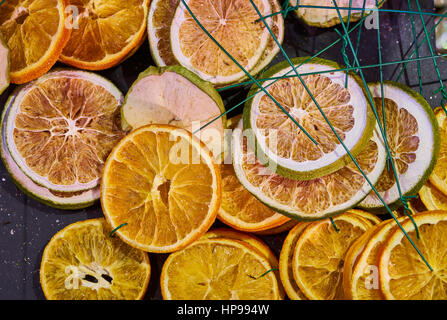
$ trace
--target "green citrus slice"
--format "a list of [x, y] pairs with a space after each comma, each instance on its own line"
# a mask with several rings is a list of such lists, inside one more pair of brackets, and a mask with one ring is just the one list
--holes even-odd
[[[235, 60], [249, 72], [257, 65], [267, 47], [270, 34], [262, 21], [257, 21], [259, 16], [252, 4], [248, 1], [242, 0], [224, 0], [216, 2], [205, 0], [186, 0], [185, 3], [197, 19], [213, 37]], [[221, 85], [237, 81], [245, 76], [244, 72], [233, 62], [227, 54], [216, 45], [213, 41], [200, 27], [197, 22], [189, 13], [184, 4], [180, 3], [176, 10], [170, 29], [170, 39], [173, 54], [178, 62], [197, 74], [202, 78], [211, 82], [216, 85]], [[263, 16], [271, 14], [272, 10], [268, 0], [252, 0]], [[271, 26], [271, 19], [266, 19], [267, 23]]]
[[38, 201], [55, 208], [67, 210], [75, 210], [87, 207], [94, 204], [95, 201], [99, 199], [99, 186], [92, 189], [75, 193], [63, 193], [51, 191], [44, 187], [38, 185], [22, 172], [12, 158], [6, 145], [5, 134], [5, 121], [8, 116], [10, 106], [16, 95], [12, 94], [6, 104], [2, 116], [1, 125], [2, 144], [0, 150], [0, 154], [3, 162], [7, 170], [16, 186], [29, 196]]
[[9, 85], [9, 50], [7, 46], [4, 42], [0, 36], [0, 93], [1, 95], [4, 91]]
[[[311, 26], [326, 28], [331, 27], [340, 23], [340, 18], [339, 13], [342, 17], [343, 21], [346, 23], [350, 14], [350, 21], [353, 22], [360, 20], [362, 16], [362, 8], [368, 9], [376, 7], [376, 0], [338, 0], [336, 3], [339, 8], [354, 8], [351, 10], [340, 9], [338, 13], [332, 0], [299, 0], [299, 6], [315, 6], [328, 7], [326, 8], [316, 8], [302, 7], [295, 11], [298, 17]], [[297, 0], [290, 0], [290, 6], [297, 6]], [[371, 12], [366, 10], [363, 15], [365, 16]]]
[[[397, 171], [400, 188], [403, 196], [415, 195], [428, 179], [436, 163], [440, 147], [440, 141], [439, 128], [434, 113], [425, 99], [419, 94], [405, 86], [391, 82], [385, 82], [383, 87], [384, 93], [384, 98], [386, 133], [389, 148], [394, 162], [394, 166]], [[388, 165], [375, 187], [383, 199], [393, 210], [401, 205], [399, 192], [392, 166]], [[381, 84], [370, 84], [370, 89], [375, 101], [376, 109], [381, 123], [383, 123], [383, 107], [381, 95]], [[375, 193], [371, 193], [361, 204], [360, 207], [379, 211], [384, 209], [384, 205]], [[379, 134], [383, 144], [383, 137]]]
[[147, 254], [124, 243], [118, 237], [110, 235], [112, 230], [104, 218], [76, 222], [66, 227], [54, 235], [44, 250], [40, 271], [40, 280], [45, 297], [50, 300], [138, 300], [144, 297], [149, 283], [151, 271], [149, 259]]
[[[330, 174], [342, 168], [350, 161], [350, 157], [297, 77], [288, 77], [275, 82], [267, 81], [264, 85], [269, 93], [310, 135], [316, 141], [317, 145], [284, 113], [266, 93], [260, 92], [252, 99], [247, 102], [244, 111], [244, 129], [252, 129], [255, 139], [248, 140], [252, 149], [257, 149], [263, 157], [276, 166], [276, 172], [285, 177], [301, 180], [310, 180]], [[302, 79], [331, 123], [338, 135], [352, 155], [356, 156], [368, 143], [372, 135], [375, 123], [374, 116], [357, 76], [349, 73], [347, 89], [345, 86], [346, 73], [341, 72], [328, 72], [326, 73], [303, 76]], [[296, 58], [291, 61], [300, 74], [311, 72], [319, 72], [339, 69], [342, 67], [331, 61], [313, 58], [310, 62], [305, 62], [310, 58]], [[294, 73], [292, 67], [286, 62], [282, 62], [263, 74], [264, 78], [279, 77]], [[248, 96], [254, 95], [259, 89], [253, 86]]]
[[123, 136], [119, 122], [120, 109], [123, 99], [121, 92], [110, 82], [102, 77], [88, 72], [69, 70], [59, 70], [47, 74], [20, 89], [11, 105], [6, 119], [5, 140], [11, 156], [21, 171], [37, 184], [55, 192], [78, 192], [92, 189], [98, 186], [104, 163], [110, 151]]
[[192, 72], [181, 66], [170, 66], [161, 68], [151, 67], [141, 73], [130, 89], [126, 96], [122, 111], [123, 129], [136, 129], [147, 124], [170, 124], [195, 132], [198, 137], [205, 142], [217, 160], [223, 152], [224, 126], [226, 122], [226, 116], [218, 117], [226, 111], [222, 99], [211, 83], [204, 81]]
[[[370, 192], [371, 187], [353, 162], [348, 165], [329, 175], [312, 180], [303, 181], [288, 179], [273, 172], [270, 168], [263, 165], [256, 159], [255, 155], [248, 145], [247, 140], [242, 132], [242, 120], [237, 128], [233, 133], [232, 149], [233, 153], [233, 163], [236, 175], [243, 186], [263, 203], [274, 210], [295, 219], [304, 220], [315, 220], [334, 215], [353, 207], [363, 199]], [[373, 184], [378, 180], [385, 166], [386, 160], [385, 149], [380, 145], [378, 137], [374, 136], [369, 142], [366, 147], [355, 159]]]

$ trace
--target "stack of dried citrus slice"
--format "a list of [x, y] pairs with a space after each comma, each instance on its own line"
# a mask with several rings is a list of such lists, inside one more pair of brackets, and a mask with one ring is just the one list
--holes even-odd
[[278, 300], [283, 298], [278, 276], [273, 272], [279, 263], [271, 250], [260, 240], [252, 236], [227, 229], [217, 229], [205, 234], [202, 238], [186, 248], [170, 255], [163, 266], [161, 277], [161, 286], [163, 298], [169, 300], [259, 300]]
[[[148, 29], [149, 40], [152, 54], [155, 61], [159, 66], [179, 64], [184, 66], [215, 85], [220, 86], [241, 81], [247, 77], [243, 70], [226, 54], [229, 53], [245, 71], [255, 75], [264, 69], [274, 58], [280, 50], [276, 41], [282, 43], [284, 36], [284, 21], [282, 15], [278, 15], [265, 19], [268, 28], [259, 18], [280, 10], [280, 5], [277, 0], [253, 0], [254, 5], [247, 1], [239, 1], [235, 3], [229, 0], [214, 2], [203, 0], [189, 0], [182, 2], [175, 0], [170, 1], [154, 0], [149, 10]], [[215, 40], [221, 44], [225, 51], [218, 47], [203, 29], [207, 31]], [[271, 36], [269, 28], [275, 37]]]
[[120, 109], [123, 99], [121, 92], [109, 81], [97, 75], [88, 72], [69, 70], [59, 70], [51, 72], [32, 82], [17, 89], [10, 97], [3, 112], [2, 121], [2, 143], [1, 154], [6, 167], [18, 187], [31, 196], [51, 206], [66, 209], [74, 209], [86, 207], [99, 198], [99, 184], [103, 166], [108, 155], [114, 146], [125, 135], [120, 127]]

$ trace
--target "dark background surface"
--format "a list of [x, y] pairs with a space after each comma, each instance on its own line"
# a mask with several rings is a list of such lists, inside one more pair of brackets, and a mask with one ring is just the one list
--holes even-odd
[[[0, 169], [0, 299], [44, 299], [39, 280], [39, 268], [44, 247], [53, 235], [64, 227], [76, 221], [103, 216], [99, 203], [90, 208], [72, 212], [50, 208], [26, 196], [15, 187], [2, 163]], [[380, 16], [380, 24], [383, 62], [402, 61], [412, 53], [414, 38], [411, 25], [410, 14], [382, 12]], [[334, 28], [326, 29], [311, 28], [303, 24], [292, 11], [287, 17], [284, 47], [290, 57], [313, 55], [339, 38]], [[147, 40], [134, 55], [119, 66], [99, 73], [115, 83], [125, 94], [132, 83], [140, 73], [153, 63], [149, 50]], [[432, 60], [421, 61], [423, 90], [423, 95], [433, 108], [439, 106], [442, 98], [440, 94], [433, 94], [440, 86]], [[379, 60], [377, 30], [373, 29], [368, 30], [363, 26], [362, 37], [358, 54], [361, 65], [377, 64]], [[168, 255], [150, 254], [152, 273], [150, 286], [145, 299], [160, 299], [159, 278], [162, 265]], [[247, 96], [247, 88], [240, 88], [222, 93], [228, 110]], [[400, 81], [419, 91], [417, 63], [412, 61]], [[320, 56], [344, 64], [341, 42]], [[278, 255], [285, 234], [262, 237]], [[402, 10], [408, 10], [407, 0], [388, 0], [383, 8]], [[395, 80], [401, 65], [384, 66], [384, 80]], [[379, 68], [370, 68], [362, 70], [367, 81], [379, 81]], [[447, 81], [447, 60], [438, 57], [437, 61], [443, 81]], [[415, 15], [414, 18], [419, 42], [425, 37], [419, 15]], [[433, 12], [433, 0], [418, 0], [424, 12]], [[435, 19], [431, 16], [423, 15], [428, 31], [433, 27]], [[3, 106], [14, 86], [12, 84], [0, 98], [0, 105]], [[425, 44], [419, 49], [421, 57], [430, 55], [429, 47]], [[357, 36], [357, 30], [351, 34], [351, 40], [355, 47]], [[416, 0], [411, 0], [413, 11], [417, 11]], [[280, 53], [274, 63], [285, 59]], [[433, 47], [436, 52], [433, 33], [431, 38]], [[347, 52], [353, 65], [349, 46]], [[240, 107], [237, 112], [232, 112], [231, 115], [242, 112]], [[214, 226], [222, 226], [221, 222], [216, 222]], [[339, 25], [338, 29], [343, 33], [343, 29]]]

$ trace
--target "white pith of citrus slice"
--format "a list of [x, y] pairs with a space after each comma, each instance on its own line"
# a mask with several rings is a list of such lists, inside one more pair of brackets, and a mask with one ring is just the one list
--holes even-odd
[[123, 127], [135, 129], [148, 124], [168, 124], [187, 129], [192, 132], [204, 142], [220, 162], [224, 149], [223, 144], [226, 116], [218, 117], [226, 111], [222, 99], [211, 83], [204, 81], [192, 72], [181, 66], [160, 67], [150, 67], [140, 74], [126, 95], [122, 110]]
[[273, 268], [267, 258], [255, 248], [241, 241], [222, 238], [214, 238], [212, 239], [201, 239], [183, 250], [174, 253], [170, 255], [163, 266], [161, 277], [161, 287], [163, 298], [169, 300], [280, 300], [281, 297], [277, 278], [273, 272], [265, 273]]
[[[197, 19], [212, 36], [246, 71], [250, 72], [260, 60], [267, 47], [270, 34], [262, 21], [255, 22], [260, 18], [255, 9], [249, 1], [241, 0], [224, 0], [216, 2], [205, 0], [185, 0], [186, 4]], [[221, 50], [201, 28], [190, 14], [182, 1], [178, 6], [171, 25], [170, 35], [172, 51], [176, 59], [180, 64], [199, 75], [203, 79], [211, 82], [216, 85], [221, 85], [234, 82], [246, 75], [230, 58], [225, 52]], [[268, 0], [253, 0], [263, 17], [272, 13], [270, 4]], [[271, 19], [265, 19], [270, 27], [272, 23]]]
[[116, 232], [125, 242], [144, 251], [160, 253], [172, 252], [183, 249], [204, 234], [214, 222], [221, 202], [221, 176], [219, 167], [204, 143], [187, 130], [169, 125], [155, 124], [142, 127], [133, 131], [120, 141], [109, 156], [105, 165], [101, 185], [101, 203], [104, 214], [113, 228], [126, 224]]
[[0, 94], [2, 94], [5, 89], [9, 86], [9, 58], [10, 58], [9, 54], [9, 50], [7, 46], [0, 36]]
[[119, 124], [120, 107], [123, 101], [123, 95], [111, 82], [93, 73], [71, 70], [58, 70], [47, 74], [21, 88], [12, 102], [6, 122], [6, 141], [9, 152], [21, 171], [37, 184], [53, 191], [71, 193], [97, 188], [105, 159], [114, 146], [124, 135]]
[[[397, 171], [400, 188], [403, 196], [415, 195], [428, 179], [436, 163], [440, 146], [439, 128], [434, 114], [430, 106], [424, 98], [407, 87], [394, 82], [385, 82], [383, 86], [385, 107], [386, 135], [391, 154], [394, 162], [394, 166]], [[401, 205], [399, 199], [400, 195], [391, 164], [385, 170], [375, 186], [381, 197], [392, 209]], [[383, 105], [381, 95], [381, 87], [380, 83], [369, 85], [376, 107], [379, 118], [383, 127]], [[366, 209], [383, 210], [384, 206], [381, 200], [372, 192], [359, 206]], [[378, 132], [379, 137], [383, 140], [382, 134]]]
[[[407, 219], [402, 223], [402, 227], [412, 240], [433, 270], [431, 271], [399, 227], [395, 226], [385, 241], [382, 248], [378, 262], [380, 277], [380, 288], [386, 299], [391, 300], [447, 300], [447, 292], [446, 280], [447, 274], [447, 261], [446, 257], [447, 247], [447, 211], [428, 211], [413, 216], [413, 220]], [[419, 233], [419, 240], [415, 228], [415, 223]]]
[[[376, 7], [376, 0], [338, 0], [336, 3], [339, 9], [339, 13], [338, 13], [334, 4], [333, 0], [299, 0], [299, 6], [311, 6], [332, 7], [330, 8], [316, 8], [302, 7], [296, 10], [298, 17], [304, 20], [308, 25], [318, 27], [331, 27], [340, 23], [340, 15], [345, 23], [348, 19], [349, 14], [351, 14], [350, 21], [353, 22], [357, 21], [361, 18], [363, 6], [366, 9], [363, 14], [365, 16], [372, 12], [367, 10]], [[297, 0], [290, 0], [290, 6], [297, 6]], [[354, 8], [351, 11], [339, 8], [350, 8]], [[380, 4], [381, 0], [379, 0]]]
[[110, 236], [112, 230], [104, 218], [100, 218], [76, 222], [67, 226], [54, 235], [45, 248], [40, 268], [40, 281], [45, 297], [49, 300], [140, 300], [144, 297], [150, 281], [151, 267], [147, 253], [131, 247], [123, 242], [117, 237]]
[[[264, 92], [260, 92], [252, 99], [247, 101], [244, 111], [244, 128], [253, 130], [254, 139], [250, 139], [249, 143], [253, 150], [256, 147], [266, 160], [275, 165], [277, 173], [285, 177], [301, 180], [310, 180], [333, 173], [350, 162], [350, 157], [311, 98], [298, 77], [287, 77], [273, 83], [274, 80], [266, 81], [263, 85], [269, 93], [306, 131], [316, 142], [316, 145], [273, 100]], [[355, 156], [365, 147], [372, 135], [375, 123], [374, 117], [359, 80], [355, 75], [349, 73], [347, 89], [345, 87], [346, 73], [338, 71], [302, 76], [302, 79], [314, 97], [350, 153]], [[340, 69], [341, 67], [332, 61], [314, 58], [309, 62], [304, 63], [309, 58], [296, 58], [291, 60], [298, 73], [302, 74]], [[292, 68], [287, 61], [273, 67], [263, 74], [263, 77], [272, 78], [295, 74]], [[260, 90], [254, 85], [248, 95], [248, 97]]]
[[[262, 165], [257, 159], [247, 143], [242, 130], [242, 120], [234, 131], [232, 140], [233, 162], [236, 175], [243, 186], [263, 203], [274, 210], [295, 219], [304, 220], [313, 220], [320, 219], [343, 212], [353, 207], [363, 199], [371, 191], [371, 186], [353, 163], [329, 175], [312, 180], [302, 181], [289, 179], [275, 173], [268, 167]], [[385, 166], [386, 160], [385, 150], [375, 135], [366, 147], [356, 158], [358, 163], [369, 179], [371, 183], [375, 183], [380, 176]]]
[[44, 187], [38, 185], [22, 172], [12, 158], [6, 146], [5, 121], [8, 116], [9, 111], [9, 107], [14, 99], [14, 93], [9, 99], [5, 106], [2, 116], [1, 129], [1, 138], [2, 136], [0, 151], [1, 157], [4, 164], [14, 183], [29, 196], [49, 206], [61, 209], [69, 210], [73, 210], [87, 207], [93, 204], [97, 200], [99, 199], [99, 186], [92, 189], [75, 193], [59, 193], [51, 191]]

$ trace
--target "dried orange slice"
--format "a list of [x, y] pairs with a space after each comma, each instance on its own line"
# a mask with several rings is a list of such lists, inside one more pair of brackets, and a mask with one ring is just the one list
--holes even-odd
[[285, 239], [280, 253], [279, 268], [280, 279], [288, 297], [292, 300], [308, 300], [296, 283], [293, 277], [293, 270], [292, 266], [293, 260], [293, 256], [298, 239], [305, 229], [310, 223], [300, 222], [290, 231]]
[[[351, 161], [351, 159], [308, 93], [305, 87], [297, 77], [287, 77], [273, 83], [274, 80], [267, 81], [263, 86], [270, 86], [266, 90], [288, 113], [290, 117], [264, 92], [257, 93], [259, 89], [253, 86], [248, 96], [256, 95], [244, 107], [244, 129], [251, 129], [254, 137], [248, 141], [252, 150], [258, 150], [259, 158], [264, 158], [273, 167], [275, 172], [287, 178], [302, 180], [310, 180], [324, 176], [339, 170]], [[327, 73], [304, 76], [301, 78], [322, 109], [338, 135], [352, 155], [356, 156], [365, 148], [372, 136], [376, 122], [371, 107], [366, 98], [360, 81], [355, 74], [350, 74], [347, 89], [345, 85], [346, 73], [329, 71], [342, 68], [337, 64], [328, 60], [304, 57], [292, 59], [292, 63], [299, 74], [320, 71], [328, 71]], [[271, 68], [262, 75], [267, 78], [280, 77], [294, 72], [289, 63], [284, 61]], [[315, 143], [295, 124], [298, 123], [314, 139]]]
[[112, 230], [105, 220], [101, 218], [82, 221], [71, 224], [55, 234], [45, 248], [42, 259], [40, 271], [40, 280], [43, 291], [47, 299], [54, 300], [137, 300], [143, 298], [149, 283], [151, 271], [149, 260], [147, 253], [131, 247], [123, 242], [117, 237], [110, 236]]
[[293, 258], [293, 272], [294, 278], [300, 289], [306, 297], [312, 300], [334, 300], [345, 299], [342, 286], [343, 266], [347, 252], [353, 242], [365, 233], [369, 227], [364, 221], [352, 215], [345, 215], [341, 214], [333, 219], [338, 231], [334, 227], [329, 219], [327, 219], [313, 223], [306, 228], [297, 241]]
[[365, 219], [370, 223], [373, 225], [376, 225], [381, 223], [382, 221], [378, 216], [362, 210], [355, 209], [351, 209], [347, 211], [346, 214], [353, 214], [357, 216], [358, 217]]
[[257, 250], [241, 241], [222, 238], [214, 238], [212, 239], [203, 239], [195, 242], [183, 250], [174, 253], [170, 255], [163, 266], [161, 277], [161, 287], [163, 298], [167, 300], [277, 300], [281, 299], [277, 278], [272, 272], [267, 272], [273, 268], [266, 257]]
[[447, 261], [445, 253], [447, 249], [447, 211], [429, 211], [412, 216], [418, 228], [420, 238], [417, 239], [415, 227], [412, 220], [408, 219], [403, 222], [402, 226], [433, 269], [431, 272], [427, 266], [398, 226], [395, 227], [384, 243], [379, 260], [380, 286], [386, 299], [405, 300], [447, 300], [446, 280], [447, 276]]
[[[377, 1], [375, 0], [339, 0], [335, 2], [339, 8], [354, 8], [350, 10], [339, 9], [339, 15], [332, 0], [301, 0], [298, 2], [301, 7], [295, 11], [298, 17], [305, 21], [308, 25], [318, 27], [327, 28], [341, 23], [340, 15], [345, 23], [348, 21], [348, 15], [350, 21], [353, 22], [360, 20], [362, 16], [362, 9], [365, 8], [363, 15], [364, 16], [368, 15], [371, 11], [366, 10], [376, 7]], [[290, 0], [290, 6], [297, 6], [297, 0]], [[380, 0], [378, 4], [382, 5], [385, 0]], [[324, 7], [322, 8], [312, 8], [307, 6], [311, 6]]]
[[447, 117], [445, 111], [441, 108], [435, 109], [436, 119], [438, 123], [440, 130], [440, 147], [439, 156], [437, 162], [433, 171], [429, 178], [431, 183], [440, 191], [447, 196], [447, 123], [446, 119]]
[[120, 127], [120, 109], [123, 99], [121, 92], [110, 82], [104, 78], [93, 73], [71, 70], [58, 70], [47, 74], [25, 86], [21, 87], [12, 102], [6, 120], [5, 139], [10, 155], [22, 172], [37, 184], [52, 191], [70, 193], [93, 189], [98, 186], [104, 163], [111, 150], [124, 135]]
[[[246, 74], [231, 60], [229, 56], [216, 45], [213, 41], [200, 27], [197, 22], [191, 15], [188, 8], [202, 25], [241, 66], [249, 72], [255, 67], [262, 58], [263, 54], [267, 47], [270, 34], [262, 21], [258, 21], [260, 17], [251, 3], [243, 0], [224, 0], [216, 2], [205, 0], [185, 0], [177, 8], [171, 24], [170, 38], [173, 55], [180, 64], [194, 72], [204, 79], [216, 85], [222, 85], [238, 81]], [[254, 0], [253, 2], [263, 16], [271, 15], [272, 11], [269, 0]], [[265, 19], [271, 28], [272, 19]]]
[[[248, 145], [247, 140], [249, 140], [242, 131], [242, 122], [233, 133], [232, 148], [234, 169], [237, 177], [244, 187], [264, 204], [274, 210], [297, 220], [317, 220], [344, 212], [359, 203], [371, 190], [371, 186], [354, 164], [351, 163], [336, 172], [323, 177], [307, 181], [293, 180], [274, 173], [269, 167], [262, 165]], [[376, 137], [370, 141], [365, 149], [355, 158], [372, 183], [378, 180], [385, 166], [386, 159], [385, 150]]]
[[66, 26], [66, 21], [68, 17], [66, 8], [68, 5], [68, 0], [43, 0], [37, 1], [20, 0], [16, 1], [7, 1], [2, 4], [0, 8], [0, 34], [3, 38], [11, 51], [10, 58], [10, 79], [12, 83], [20, 84], [28, 82], [41, 76], [47, 72], [57, 61], [62, 51], [70, 36], [71, 29]]
[[425, 206], [428, 210], [447, 210], [447, 196], [441, 192], [434, 186], [428, 181], [419, 191], [419, 196], [421, 200]]
[[[403, 196], [410, 196], [415, 195], [428, 179], [436, 163], [440, 147], [440, 141], [439, 128], [434, 114], [429, 104], [420, 94], [401, 84], [387, 81], [383, 85], [384, 99], [381, 98], [382, 94], [381, 84], [377, 83], [369, 85], [373, 97], [375, 101], [377, 113], [382, 124], [386, 119], [386, 136], [398, 178], [401, 192]], [[393, 168], [389, 164], [375, 186], [381, 197], [389, 207], [393, 210], [401, 206], [400, 195]], [[385, 212], [384, 205], [375, 192], [371, 193], [360, 205], [361, 208]], [[383, 144], [383, 137], [380, 135]]]
[[10, 81], [9, 72], [10, 74], [10, 62], [9, 49], [2, 39], [0, 34], [0, 94], [2, 94], [6, 89], [9, 85]]
[[205, 145], [187, 130], [168, 125], [148, 125], [133, 131], [122, 140], [111, 153], [105, 165], [101, 189], [101, 202], [104, 214], [114, 228], [126, 224], [116, 232], [125, 242], [137, 248], [151, 252], [171, 252], [182, 249], [197, 239], [206, 232], [215, 220], [221, 201], [221, 177], [219, 168]]
[[113, 67], [121, 62], [135, 52], [145, 39], [147, 22], [148, 9], [150, 0], [133, 0], [129, 1], [111, 0], [100, 2], [93, 0], [75, 0], [70, 3], [78, 9], [77, 15], [73, 14], [74, 19], [73, 24], [73, 30], [69, 40], [62, 53], [60, 60], [65, 63], [82, 69], [93, 70], [101, 70]]

